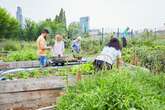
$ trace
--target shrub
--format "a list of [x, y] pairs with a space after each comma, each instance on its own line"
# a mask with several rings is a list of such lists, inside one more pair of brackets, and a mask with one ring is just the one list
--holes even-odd
[[130, 63], [134, 60], [134, 56], [138, 57], [139, 61], [141, 65], [142, 66], [147, 68], [151, 70], [152, 72], [157, 73], [161, 72], [165, 72], [165, 46], [161, 44], [163, 44], [164, 40], [160, 39], [151, 38], [147, 39], [141, 38], [136, 38], [131, 40], [127, 43], [129, 44], [128, 47], [123, 49], [122, 52], [123, 52], [122, 55], [125, 62]]
[[29, 49], [28, 50], [22, 49], [24, 50], [15, 51], [17, 52], [12, 52], [12, 53], [8, 55], [6, 61], [22, 61], [33, 60], [37, 60], [38, 56], [37, 58], [37, 54], [35, 50]]
[[89, 39], [83, 39], [81, 42], [81, 46], [83, 47], [81, 47], [83, 51], [84, 52], [90, 54], [95, 54], [99, 52], [100, 50], [101, 52], [102, 46], [100, 45], [100, 41], [95, 39], [91, 39], [87, 38]]
[[3, 47], [5, 51], [15, 51], [20, 49], [21, 47], [20, 48], [20, 43], [17, 41], [13, 41], [9, 40], [4, 43], [4, 47]]
[[94, 72], [94, 68], [92, 64], [90, 63], [86, 63], [88, 64], [77, 65], [79, 66], [73, 66], [71, 69], [71, 73], [74, 75], [76, 75], [79, 70], [80, 72], [80, 73], [84, 75], [87, 74], [92, 74]]

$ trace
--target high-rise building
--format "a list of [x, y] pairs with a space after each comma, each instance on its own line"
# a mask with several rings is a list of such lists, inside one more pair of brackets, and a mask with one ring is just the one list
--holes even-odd
[[88, 16], [86, 17], [81, 17], [80, 20], [80, 24], [81, 30], [84, 34], [85, 33], [89, 32], [89, 17]]
[[21, 7], [18, 6], [17, 8], [16, 17], [18, 21], [20, 24], [21, 28], [23, 28], [23, 18], [22, 11]]

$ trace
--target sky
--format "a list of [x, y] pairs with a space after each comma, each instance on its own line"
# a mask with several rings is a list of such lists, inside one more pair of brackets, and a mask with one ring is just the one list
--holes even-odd
[[123, 28], [129, 26], [130, 28], [137, 29], [152, 28], [150, 29], [159, 28], [165, 28], [164, 24], [165, 22], [165, 0], [0, 0], [0, 6], [5, 8], [6, 9], [14, 16], [15, 16], [17, 6], [18, 6], [22, 7], [23, 15], [24, 17], [29, 18], [37, 22], [38, 22], [47, 18], [54, 18], [56, 14], [58, 14], [60, 10], [60, 8], [62, 8], [66, 11], [67, 23], [68, 24], [75, 21], [79, 21], [79, 18], [85, 16], [89, 16], [90, 18], [90, 28], [101, 28], [103, 27], [109, 29]]

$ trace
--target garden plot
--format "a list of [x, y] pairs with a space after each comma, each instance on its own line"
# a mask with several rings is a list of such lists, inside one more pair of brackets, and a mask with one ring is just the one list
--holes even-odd
[[0, 110], [6, 110], [11, 109], [16, 110], [14, 109], [25, 110], [34, 110], [38, 108], [47, 106], [54, 105], [56, 101], [56, 100], [63, 92], [64, 87], [70, 84], [74, 84], [75, 82], [75, 78], [73, 77], [68, 77], [66, 81], [64, 77], [60, 77], [55, 76], [57, 77], [51, 77], [35, 79], [20, 80], [4, 81], [0, 81]]
[[61, 67], [57, 68], [59, 67], [45, 68], [44, 70], [42, 69], [29, 69], [28, 71], [24, 70], [19, 70], [21, 71], [12, 73], [9, 72], [3, 74], [2, 72], [1, 78], [2, 77], [6, 80], [13, 80], [22, 79], [35, 78], [39, 78], [53, 76], [61, 76], [76, 75], [78, 71], [83, 75], [85, 75], [92, 74], [94, 70], [93, 65], [91, 63], [87, 63], [85, 64], [70, 66]]
[[40, 69], [29, 71], [22, 71], [12, 74], [5, 74], [4, 76], [6, 79], [6, 81], [0, 81], [0, 100], [1, 98], [0, 105], [1, 109], [0, 110], [6, 110], [10, 108], [24, 110], [28, 109], [34, 110], [37, 108], [48, 106], [55, 104], [57, 97], [59, 97], [63, 92], [65, 87], [75, 85], [76, 81], [76, 76], [77, 72], [81, 73], [83, 75], [82, 78], [87, 77], [89, 77], [85, 75], [91, 74], [93, 70], [93, 68], [91, 64], [84, 64], [80, 65], [77, 65], [72, 67], [58, 68], [51, 68], [44, 70]]

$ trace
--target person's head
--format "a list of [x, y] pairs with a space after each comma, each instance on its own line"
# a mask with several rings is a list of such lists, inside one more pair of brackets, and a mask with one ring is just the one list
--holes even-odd
[[112, 38], [108, 44], [107, 45], [108, 47], [112, 47], [116, 49], [117, 50], [121, 50], [121, 46], [119, 40], [116, 38]]
[[75, 39], [79, 42], [81, 41], [81, 36], [80, 36]]
[[41, 35], [43, 35], [45, 39], [46, 39], [49, 33], [50, 32], [46, 29], [44, 29], [41, 33]]
[[63, 40], [63, 36], [59, 34], [58, 33], [55, 37], [55, 41], [58, 42], [62, 41]]

